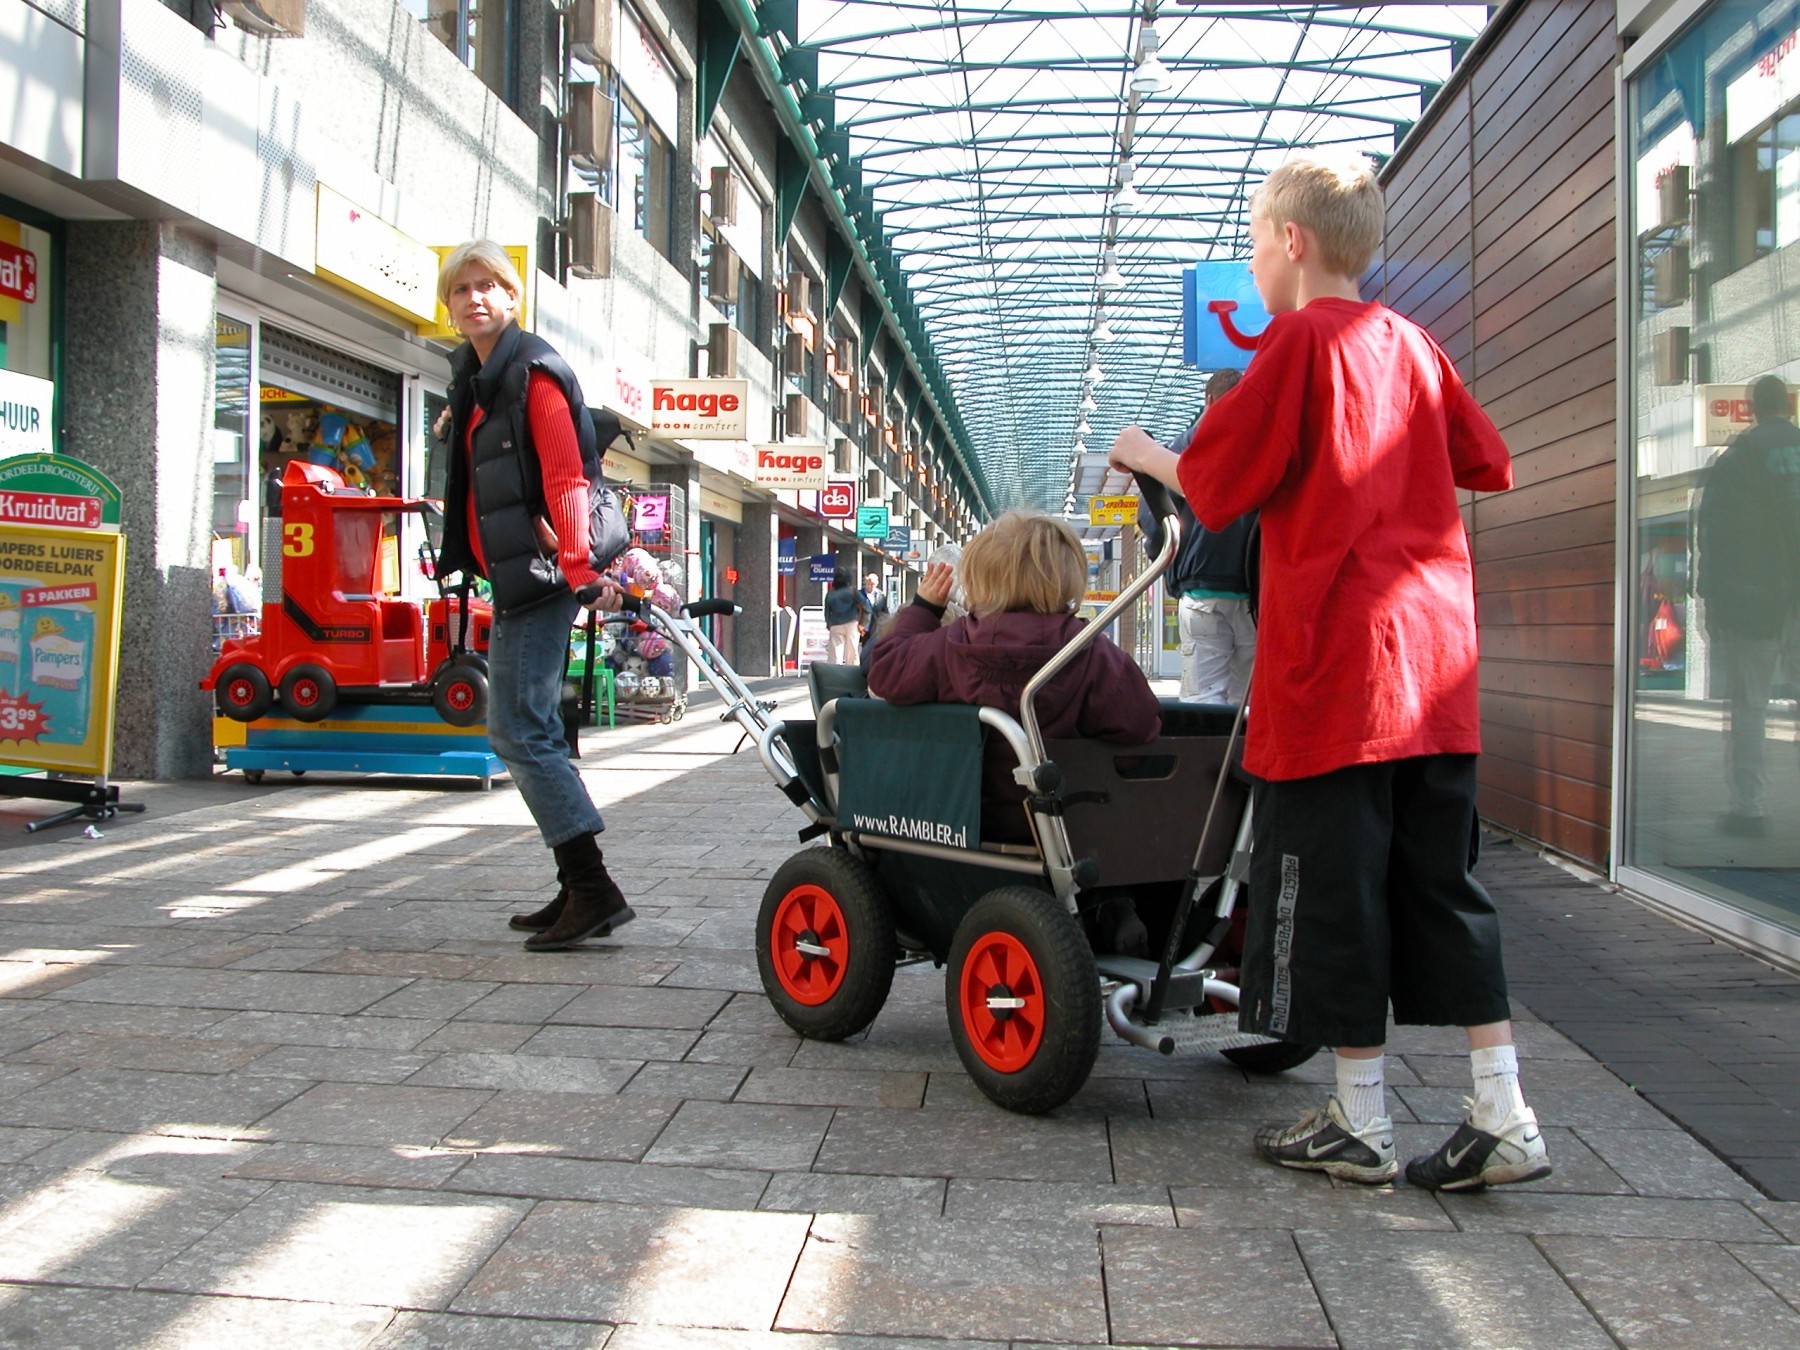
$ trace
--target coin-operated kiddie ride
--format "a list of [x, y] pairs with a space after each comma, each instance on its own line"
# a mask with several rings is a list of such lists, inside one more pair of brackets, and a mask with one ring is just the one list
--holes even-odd
[[[256, 782], [270, 768], [303, 774], [307, 769], [478, 777], [485, 788], [504, 765], [488, 746], [484, 727], [488, 701], [487, 650], [492, 618], [490, 605], [446, 591], [428, 542], [441, 522], [441, 506], [430, 499], [366, 495], [327, 467], [296, 461], [289, 464], [283, 480], [279, 567], [267, 569], [259, 634], [226, 641], [201, 687], [215, 692], [215, 741], [224, 748], [226, 764]], [[398, 548], [398, 519], [409, 514], [425, 518], [428, 560], [441, 594], [424, 606], [384, 591], [384, 550]]]

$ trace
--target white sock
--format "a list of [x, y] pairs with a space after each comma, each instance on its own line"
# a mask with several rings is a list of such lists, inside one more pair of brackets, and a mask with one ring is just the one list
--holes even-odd
[[1472, 1050], [1470, 1056], [1474, 1092], [1470, 1123], [1477, 1129], [1495, 1133], [1514, 1112], [1525, 1107], [1518, 1076], [1518, 1064], [1515, 1047], [1508, 1045]]
[[1335, 1054], [1337, 1098], [1352, 1129], [1361, 1130], [1375, 1120], [1386, 1117], [1384, 1082], [1384, 1059], [1382, 1055], [1366, 1058], [1356, 1058]]

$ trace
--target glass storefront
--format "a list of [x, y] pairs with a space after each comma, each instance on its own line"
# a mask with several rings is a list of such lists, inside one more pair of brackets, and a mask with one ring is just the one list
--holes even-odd
[[1627, 883], [1699, 902], [1696, 911], [1787, 950], [1800, 951], [1800, 432], [1792, 421], [1800, 379], [1800, 4], [1718, 3], [1705, 8], [1678, 38], [1645, 61], [1635, 53], [1628, 89], [1630, 250], [1631, 396], [1629, 533], [1624, 539], [1626, 723], [1619, 870]]

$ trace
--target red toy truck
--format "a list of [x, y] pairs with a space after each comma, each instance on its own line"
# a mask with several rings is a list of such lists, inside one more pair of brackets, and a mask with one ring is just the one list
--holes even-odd
[[278, 596], [265, 595], [260, 635], [228, 640], [200, 688], [214, 691], [219, 713], [246, 723], [264, 716], [278, 703], [284, 714], [302, 722], [324, 721], [343, 700], [360, 703], [430, 703], [450, 726], [470, 726], [484, 721], [488, 698], [486, 653], [492, 621], [491, 606], [478, 600], [467, 605], [471, 621], [464, 637], [461, 598], [441, 594], [425, 607], [381, 593], [379, 583], [384, 518], [399, 514], [442, 515], [437, 503], [421, 498], [369, 496], [348, 487], [332, 469], [295, 460], [287, 466], [282, 487], [282, 536]]

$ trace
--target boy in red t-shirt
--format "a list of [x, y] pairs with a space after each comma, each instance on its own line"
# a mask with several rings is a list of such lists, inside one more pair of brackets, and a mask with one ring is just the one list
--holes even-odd
[[1535, 1116], [1521, 1097], [1495, 910], [1468, 870], [1480, 735], [1472, 566], [1455, 489], [1502, 490], [1513, 485], [1507, 447], [1429, 334], [1381, 305], [1361, 301], [1358, 282], [1381, 239], [1384, 203], [1367, 159], [1309, 154], [1290, 159], [1270, 176], [1251, 201], [1252, 276], [1271, 318], [1242, 382], [1210, 408], [1179, 458], [1133, 426], [1119, 435], [1111, 460], [1178, 486], [1208, 528], [1260, 508], [1263, 536], [1259, 648], [1251, 686], [1245, 767], [1256, 776], [1250, 917], [1242, 977], [1242, 1029], [1336, 1049], [1337, 1094], [1295, 1124], [1258, 1130], [1256, 1147], [1271, 1162], [1376, 1185], [1397, 1173], [1381, 1060], [1390, 998], [1396, 1023], [1466, 1027], [1475, 1086], [1470, 1116], [1436, 1153], [1408, 1163], [1408, 1181], [1435, 1190], [1534, 1181], [1552, 1170]]

